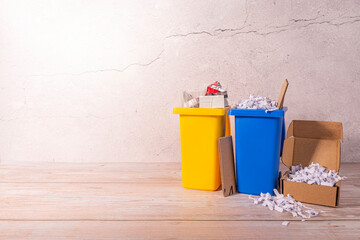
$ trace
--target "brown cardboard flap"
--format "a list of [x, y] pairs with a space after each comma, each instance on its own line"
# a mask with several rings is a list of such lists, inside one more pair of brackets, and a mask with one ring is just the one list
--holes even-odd
[[326, 139], [341, 139], [343, 142], [343, 133], [342, 122], [315, 121], [295, 120], [291, 122], [291, 123], [288, 129], [287, 136], [288, 137], [294, 136], [295, 137], [309, 138]]
[[293, 161], [293, 156], [294, 148], [295, 138], [287, 138], [289, 139], [285, 139], [284, 143], [283, 148], [282, 158], [281, 159], [285, 166], [287, 166], [289, 169], [292, 165]]
[[341, 181], [338, 181], [335, 185], [335, 186], [337, 189], [336, 206], [340, 205], [339, 204], [340, 194]]
[[290, 171], [286, 171], [284, 175], [280, 178], [280, 193], [283, 194], [284, 194], [284, 183], [286, 180], [288, 176], [289, 172]]
[[300, 164], [304, 167], [310, 165], [313, 161], [313, 163], [317, 163], [326, 168], [332, 170], [339, 171], [340, 163], [340, 151], [341, 143], [337, 140], [326, 139], [322, 139], [300, 138], [292, 137], [285, 139], [284, 144], [282, 157], [282, 161], [290, 170], [290, 167]]
[[302, 164], [303, 167], [310, 165], [312, 162], [317, 163], [326, 168], [332, 170], [339, 171], [340, 161], [340, 143], [338, 140], [322, 139], [297, 138], [296, 138], [294, 138], [294, 148], [292, 160], [292, 165]]
[[322, 205], [335, 207], [338, 205], [339, 187], [337, 186], [333, 187], [318, 185], [310, 185], [305, 183], [293, 182], [282, 179], [282, 193], [285, 195], [289, 194], [297, 201], [309, 203]]
[[222, 189], [224, 197], [234, 194], [236, 192], [235, 177], [234, 158], [233, 151], [233, 147], [232, 136], [226, 136], [228, 137], [224, 137], [218, 138], [219, 157], [220, 163], [221, 178], [222, 184]]

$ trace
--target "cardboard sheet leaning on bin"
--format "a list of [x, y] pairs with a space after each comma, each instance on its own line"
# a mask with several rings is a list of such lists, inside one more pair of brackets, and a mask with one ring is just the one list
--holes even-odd
[[234, 164], [233, 145], [230, 126], [230, 121], [228, 113], [229, 107], [227, 107], [225, 114], [225, 137], [218, 138], [218, 143], [219, 161], [221, 174], [221, 178], [222, 190], [224, 197], [226, 197], [235, 193], [236, 193], [235, 169]]
[[[343, 141], [343, 131], [341, 122], [313, 121], [294, 120], [290, 125], [287, 133], [287, 137], [284, 142], [282, 157], [282, 161], [289, 169], [293, 166], [300, 164], [304, 167], [309, 165], [313, 162], [318, 164], [330, 170], [334, 170], [338, 172], [340, 168], [341, 155], [341, 144], [340, 140]], [[282, 177], [280, 183], [280, 191], [285, 195], [289, 194], [297, 201], [334, 207], [338, 206], [339, 202], [340, 189], [341, 181], [337, 182], [334, 187], [296, 182], [287, 181], [288, 171]]]

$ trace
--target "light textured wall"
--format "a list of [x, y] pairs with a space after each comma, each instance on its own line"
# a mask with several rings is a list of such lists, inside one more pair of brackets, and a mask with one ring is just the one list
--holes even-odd
[[289, 108], [287, 115], [287, 125], [293, 119], [329, 120], [342, 121], [344, 128], [343, 161], [360, 161], [360, 106], [359, 102], [360, 84], [360, 1], [312, 1], [270, 1], [264, 0], [232, 1], [185, 0], [139, 1], [130, 0], [122, 1], [0, 1], [0, 162], [27, 161], [87, 162], [146, 161], [180, 161], [179, 117], [172, 114], [172, 108], [180, 104], [181, 91], [204, 89], [208, 83], [218, 80], [229, 89], [229, 101], [233, 104], [252, 93], [277, 99], [283, 79], [287, 77], [290, 83], [285, 103]]

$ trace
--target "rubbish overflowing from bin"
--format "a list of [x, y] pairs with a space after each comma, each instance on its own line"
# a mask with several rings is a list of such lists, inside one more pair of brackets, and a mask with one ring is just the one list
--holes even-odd
[[312, 164], [304, 168], [303, 169], [301, 164], [300, 164], [296, 166], [292, 166], [288, 176], [286, 180], [288, 181], [305, 183], [310, 184], [322, 185], [327, 186], [333, 187], [339, 181], [345, 179], [345, 177], [341, 177], [338, 173], [333, 170], [329, 170], [324, 167], [320, 166], [317, 162], [316, 164], [312, 163]]
[[284, 80], [277, 103], [269, 98], [259, 97], [251, 95], [249, 99], [241, 100], [237, 106], [229, 110], [229, 114], [235, 117], [235, 148], [236, 157], [235, 157], [237, 181], [236, 186], [239, 193], [259, 195], [263, 192], [271, 192], [277, 187], [279, 180], [279, 163], [282, 150], [283, 142], [285, 138], [285, 113], [288, 109], [283, 107], [285, 95], [288, 85], [288, 81]]
[[254, 202], [254, 204], [261, 204], [265, 207], [267, 207], [272, 211], [274, 210], [280, 212], [289, 212], [291, 213], [293, 217], [301, 217], [305, 219], [308, 219], [312, 217], [316, 216], [320, 213], [319, 212], [311, 208], [307, 207], [300, 202], [296, 201], [289, 195], [285, 197], [284, 195], [279, 193], [276, 188], [273, 190], [275, 194], [273, 197], [270, 193], [263, 194], [265, 193], [261, 193], [260, 197], [255, 197], [249, 196], [249, 199], [252, 199]]
[[237, 106], [235, 106], [239, 109], [264, 109], [270, 111], [276, 110], [278, 109], [276, 101], [274, 101], [266, 97], [262, 97], [258, 96], [250, 95], [249, 99], [240, 100]]
[[207, 87], [206, 91], [202, 92], [192, 92], [184, 91], [183, 94], [183, 107], [198, 108], [223, 108], [229, 106], [228, 101], [228, 97], [227, 92], [218, 81], [217, 81], [207, 86]]
[[221, 184], [220, 167], [218, 149], [218, 139], [222, 137], [230, 135], [230, 121], [227, 113], [228, 109], [228, 96], [226, 91], [219, 82], [214, 82], [202, 91], [195, 92], [183, 91], [183, 107], [173, 109], [173, 114], [179, 114], [180, 118], [181, 161], [182, 171], [182, 181], [183, 187], [191, 189], [214, 191], [218, 189]]

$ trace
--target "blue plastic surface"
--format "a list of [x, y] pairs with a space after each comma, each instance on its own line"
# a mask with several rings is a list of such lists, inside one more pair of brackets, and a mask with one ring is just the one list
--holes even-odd
[[268, 193], [273, 194], [273, 189], [277, 187], [279, 172], [279, 161], [285, 136], [285, 125], [284, 116], [287, 109], [283, 108], [284, 109], [268, 112], [264, 110], [240, 109], [229, 109], [229, 115], [235, 115], [235, 139], [237, 188], [238, 192], [247, 194], [260, 195], [260, 193]]

